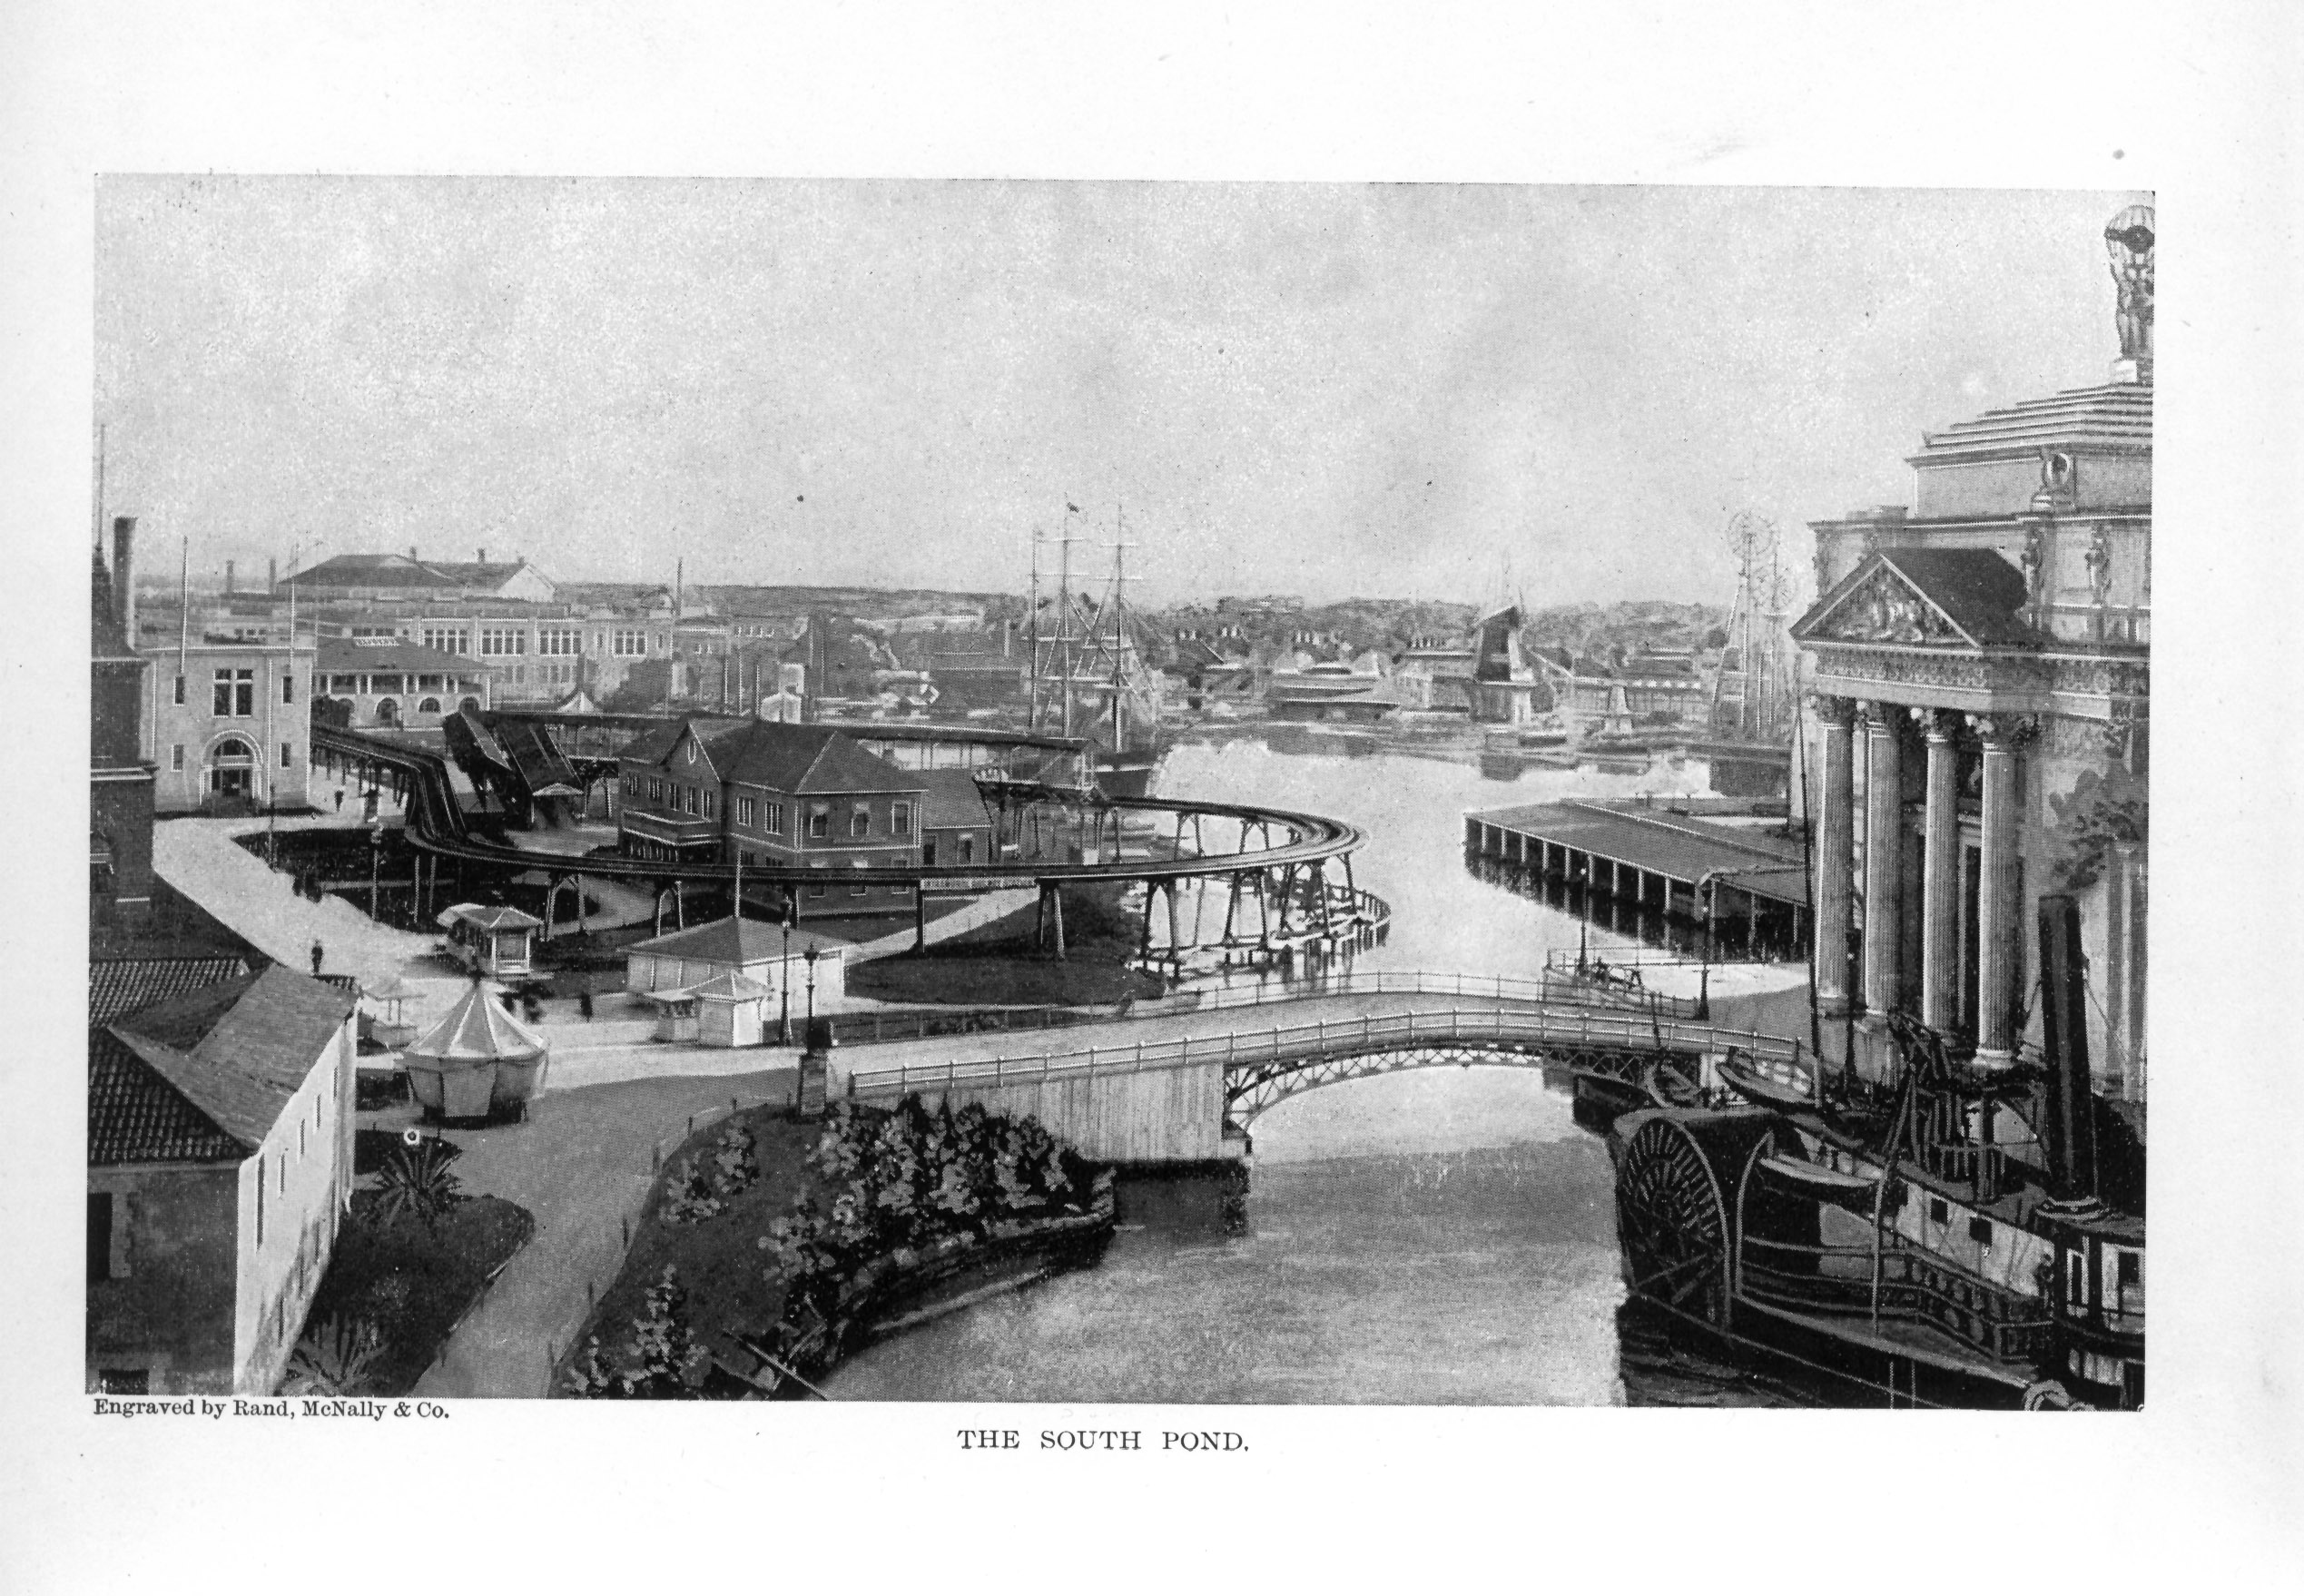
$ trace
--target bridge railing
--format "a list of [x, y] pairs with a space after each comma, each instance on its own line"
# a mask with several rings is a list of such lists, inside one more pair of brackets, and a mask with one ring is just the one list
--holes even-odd
[[1280, 980], [1265, 978], [1219, 978], [1218, 984], [1136, 1002], [1127, 1008], [1125, 1018], [1184, 1014], [1292, 1002], [1335, 995], [1400, 995], [1488, 998], [1500, 1001], [1653, 1011], [1677, 1019], [1696, 1018], [1696, 1001], [1627, 990], [1600, 989], [1550, 970], [1539, 977], [1427, 971], [1351, 971]]
[[1234, 1066], [1443, 1046], [1569, 1052], [1724, 1053], [1732, 1049], [1748, 1058], [1791, 1063], [1801, 1056], [1802, 1045], [1794, 1039], [1588, 1006], [1535, 1006], [1525, 1008], [1435, 1010], [1339, 1020], [1070, 1051], [852, 1072], [849, 1095], [881, 1098], [919, 1090], [993, 1088], [1206, 1065]]

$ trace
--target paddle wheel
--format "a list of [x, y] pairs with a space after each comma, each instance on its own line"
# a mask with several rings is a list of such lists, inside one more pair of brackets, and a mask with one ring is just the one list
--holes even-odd
[[1749, 1113], [1698, 1116], [1671, 1111], [1649, 1111], [1627, 1117], [1618, 1127], [1623, 1140], [1617, 1159], [1616, 1185], [1619, 1232], [1627, 1286], [1635, 1294], [1725, 1330], [1732, 1318], [1730, 1218], [1718, 1169], [1736, 1167], [1744, 1152], [1766, 1133], [1766, 1117]]

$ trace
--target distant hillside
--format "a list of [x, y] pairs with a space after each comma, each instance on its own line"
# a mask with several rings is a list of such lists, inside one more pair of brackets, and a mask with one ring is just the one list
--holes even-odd
[[[1354, 651], [1374, 647], [1395, 653], [1420, 636], [1467, 637], [1478, 616], [1474, 606], [1440, 601], [1356, 598], [1282, 613], [1243, 615], [1218, 604], [1196, 604], [1146, 613], [1143, 617], [1157, 637], [1166, 639], [1180, 629], [1194, 629], [1211, 638], [1225, 626], [1236, 626], [1250, 642], [1286, 644], [1298, 633], [1312, 633], [1334, 639], [1334, 649]], [[1713, 634], [1726, 624], [1726, 610], [1719, 606], [1658, 600], [1549, 606], [1523, 616], [1522, 638], [1527, 645], [1565, 646], [1577, 653], [1611, 657], [1658, 649], [1698, 649], [1718, 645]]]

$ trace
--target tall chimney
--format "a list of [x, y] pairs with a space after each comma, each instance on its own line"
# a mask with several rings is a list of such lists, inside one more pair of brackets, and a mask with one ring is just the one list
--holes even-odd
[[487, 562], [487, 551], [484, 546], [478, 549], [478, 563], [484, 566]]
[[418, 548], [417, 545], [412, 544], [408, 554], [411, 563], [419, 563]]
[[136, 521], [134, 517], [116, 517], [113, 522], [113, 609], [130, 646], [136, 646], [137, 636], [133, 579], [133, 556]]
[[268, 561], [268, 592], [276, 594], [279, 585], [277, 557], [272, 556]]
[[229, 596], [235, 595], [235, 562], [229, 558], [226, 563], [225, 582], [225, 595]]
[[2097, 1177], [2093, 1094], [2085, 1032], [2086, 1003], [2078, 905], [2069, 895], [2043, 895], [2038, 904], [2041, 964], [2043, 1041], [2048, 1073], [2043, 1131], [2053, 1196], [2063, 1199], [2083, 1198], [2097, 1194]]

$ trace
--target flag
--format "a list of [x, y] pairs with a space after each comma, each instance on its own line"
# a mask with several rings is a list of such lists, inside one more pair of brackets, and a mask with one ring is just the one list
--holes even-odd
[[1078, 506], [1070, 504], [1068, 500], [1067, 507], [1068, 512], [1072, 513], [1079, 513]]

